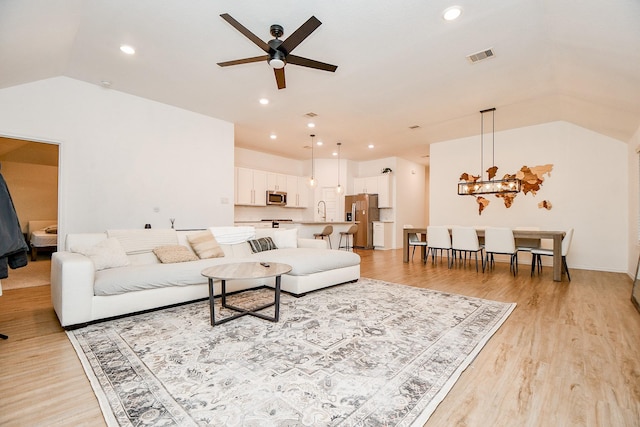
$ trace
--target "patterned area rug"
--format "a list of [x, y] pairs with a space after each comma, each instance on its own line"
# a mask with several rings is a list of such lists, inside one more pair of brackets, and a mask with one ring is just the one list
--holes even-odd
[[[516, 305], [444, 293], [362, 278], [359, 282], [318, 291], [297, 299], [283, 293], [279, 323], [246, 316], [215, 327], [210, 327], [208, 302], [200, 302], [88, 326], [68, 333], [99, 399], [107, 424], [111, 426], [363, 426], [399, 426], [422, 425], [484, 345], [510, 314]], [[273, 297], [273, 290], [264, 289], [237, 295], [229, 304], [260, 304]], [[222, 317], [231, 313], [216, 307], [216, 315]], [[263, 311], [272, 316], [273, 307]]]

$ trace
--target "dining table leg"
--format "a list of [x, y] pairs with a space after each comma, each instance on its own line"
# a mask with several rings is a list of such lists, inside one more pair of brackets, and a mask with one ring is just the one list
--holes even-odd
[[562, 243], [563, 235], [555, 235], [553, 238], [553, 281], [562, 281]]
[[407, 229], [403, 229], [403, 262], [408, 264], [409, 260], [409, 233]]

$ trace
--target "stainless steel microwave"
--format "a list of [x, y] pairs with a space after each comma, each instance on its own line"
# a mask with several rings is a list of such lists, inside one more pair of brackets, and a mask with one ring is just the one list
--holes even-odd
[[275, 205], [286, 206], [287, 202], [287, 193], [285, 192], [273, 191], [267, 191], [266, 194], [266, 204], [269, 205]]

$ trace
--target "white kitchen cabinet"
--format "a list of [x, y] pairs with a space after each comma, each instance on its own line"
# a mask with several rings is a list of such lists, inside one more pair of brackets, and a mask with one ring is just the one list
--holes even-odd
[[393, 222], [389, 222], [373, 221], [373, 243], [374, 249], [391, 249], [394, 247], [393, 240]]
[[236, 180], [235, 205], [258, 206], [266, 206], [266, 172], [245, 168], [236, 167]]
[[288, 175], [286, 183], [287, 193], [287, 208], [308, 208], [309, 190], [306, 184], [308, 178]]
[[267, 173], [267, 190], [272, 191], [287, 192], [287, 175], [275, 173]]
[[393, 207], [392, 189], [392, 185], [391, 174], [388, 173], [377, 176], [378, 186], [378, 208], [389, 208]]
[[369, 177], [362, 177], [354, 178], [354, 189], [353, 194], [360, 194], [364, 193], [369, 194], [378, 194], [378, 208], [390, 208], [393, 206], [392, 191], [392, 182], [390, 174], [382, 174]]
[[378, 179], [377, 175], [372, 177], [366, 177], [354, 178], [354, 194], [378, 194]]

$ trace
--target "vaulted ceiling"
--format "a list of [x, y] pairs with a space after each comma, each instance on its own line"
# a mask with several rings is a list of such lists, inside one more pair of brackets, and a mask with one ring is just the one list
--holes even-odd
[[[496, 131], [560, 120], [564, 120], [627, 143], [640, 124], [640, 0], [587, 0], [579, 1], [537, 0], [459, 0], [464, 13], [452, 23], [442, 19], [443, 10], [455, 3], [443, 0], [294, 1], [178, 0], [0, 0], [0, 89], [56, 76], [66, 76], [98, 85], [110, 82], [109, 88], [236, 123], [236, 146], [298, 159], [307, 159], [311, 132], [326, 144], [315, 152], [320, 157], [329, 157], [337, 142], [342, 142], [342, 157], [359, 161], [395, 155], [426, 164], [429, 143], [479, 134], [480, 110], [496, 107]], [[286, 89], [277, 90], [273, 71], [265, 61], [221, 68], [219, 62], [261, 55], [262, 51], [219, 16], [227, 12], [265, 42], [272, 38], [268, 30], [273, 23], [284, 26], [284, 39], [313, 15], [323, 24], [296, 48], [294, 54], [339, 66], [335, 74], [290, 64], [286, 65]], [[492, 58], [472, 64], [465, 56], [491, 48], [496, 53]], [[128, 57], [118, 49], [123, 44], [134, 46], [137, 54]], [[271, 101], [265, 106], [258, 103], [261, 97]], [[316, 122], [313, 131], [306, 126], [309, 121]]]

